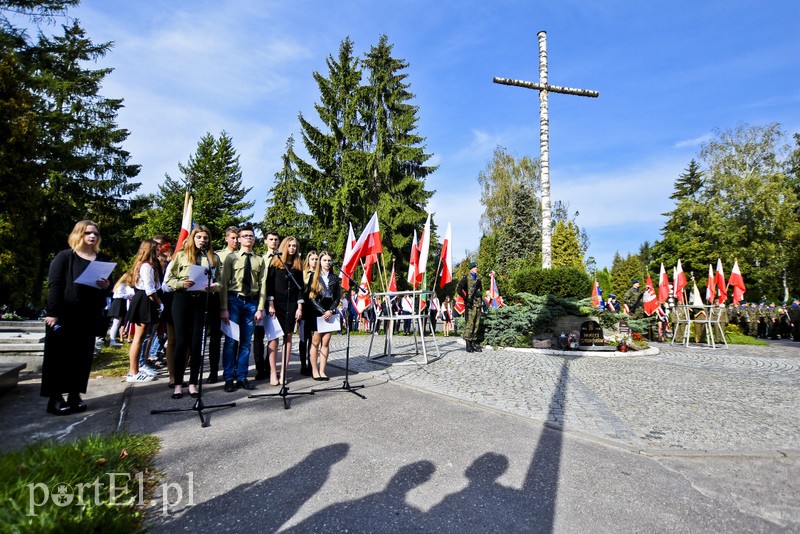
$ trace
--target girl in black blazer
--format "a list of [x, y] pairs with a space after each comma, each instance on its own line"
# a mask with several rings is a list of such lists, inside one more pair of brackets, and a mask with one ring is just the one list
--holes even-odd
[[324, 251], [319, 254], [319, 261], [309, 291], [309, 299], [315, 315], [312, 325], [313, 334], [310, 351], [310, 360], [312, 376], [315, 380], [328, 380], [325, 369], [329, 353], [329, 345], [332, 332], [321, 333], [317, 331], [316, 317], [321, 317], [327, 322], [335, 314], [340, 300], [340, 287], [339, 278], [330, 271], [332, 263], [332, 257], [328, 252]]

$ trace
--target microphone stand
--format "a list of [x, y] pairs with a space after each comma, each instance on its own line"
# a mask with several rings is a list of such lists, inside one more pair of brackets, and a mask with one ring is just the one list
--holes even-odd
[[[287, 386], [288, 376], [288, 363], [290, 355], [287, 349], [286, 339], [281, 347], [282, 359], [282, 366], [281, 371], [283, 378], [281, 385], [281, 389], [278, 393], [262, 394], [254, 394], [248, 395], [248, 398], [275, 397], [282, 397], [284, 404], [284, 409], [289, 409], [289, 405], [287, 399], [288, 395], [313, 395], [315, 391], [301, 392], [294, 392], [290, 393]], [[303, 289], [294, 277], [291, 272], [283, 261], [280, 253], [276, 253], [275, 257], [280, 261], [288, 278], [287, 283], [287, 314], [290, 307], [291, 298], [290, 289], [291, 285], [289, 282], [293, 283], [298, 290], [299, 294], [302, 294]], [[284, 336], [291, 335], [291, 333], [288, 334], [284, 333]]]
[[[347, 325], [346, 361], [345, 368], [345, 377], [341, 387], [334, 387], [318, 389], [312, 389], [312, 392], [322, 392], [343, 391], [352, 393], [363, 399], [367, 398], [363, 395], [355, 390], [366, 387], [363, 384], [355, 386], [351, 386], [349, 382], [349, 368], [350, 346], [350, 321], [346, 319]], [[339, 267], [339, 272], [345, 276], [350, 281], [352, 286], [358, 288], [358, 290], [367, 293], [366, 289], [362, 287], [351, 277]], [[377, 325], [377, 318], [374, 324]]]
[[[208, 323], [209, 298], [211, 293], [210, 288], [212, 284], [212, 269], [210, 267], [205, 270], [207, 278], [202, 336], [201, 347], [201, 356], [198, 383], [198, 396], [192, 408], [151, 410], [151, 415], [163, 413], [197, 411], [201, 422], [201, 427], [208, 427], [210, 424], [210, 418], [205, 418], [203, 412], [207, 408], [220, 408], [235, 407], [237, 403], [224, 403], [205, 406], [202, 399], [202, 390], [205, 354], [206, 346], [206, 327]], [[203, 248], [201, 251], [204, 257], [207, 257], [207, 249]]]

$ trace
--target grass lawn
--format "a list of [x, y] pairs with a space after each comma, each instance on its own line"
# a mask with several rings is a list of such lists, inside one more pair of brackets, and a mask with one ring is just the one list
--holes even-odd
[[104, 346], [99, 356], [95, 358], [93, 362], [91, 376], [94, 377], [125, 377], [129, 369], [129, 358], [128, 353], [130, 345], [126, 343], [122, 346], [116, 347], [108, 346]]
[[40, 443], [0, 456], [0, 501], [5, 504], [0, 509], [0, 522], [3, 532], [11, 533], [80, 532], [136, 532], [142, 530], [145, 513], [144, 503], [150, 501], [160, 475], [153, 469], [153, 460], [160, 447], [159, 438], [149, 435], [116, 434], [109, 436], [91, 436], [68, 444]]

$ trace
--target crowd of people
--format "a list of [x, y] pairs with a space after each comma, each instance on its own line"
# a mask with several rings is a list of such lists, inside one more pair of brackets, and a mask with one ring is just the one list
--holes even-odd
[[[354, 294], [342, 290], [339, 277], [332, 272], [333, 255], [326, 251], [308, 251], [303, 261], [297, 238], [266, 232], [266, 254], [255, 253], [256, 235], [252, 224], [226, 228], [224, 249], [213, 251], [211, 230], [204, 225], [196, 225], [173, 256], [173, 241], [162, 233], [142, 241], [129, 269], [112, 286], [108, 279], [98, 279], [92, 286], [74, 283], [91, 261], [107, 259], [100, 252], [100, 229], [94, 221], [79, 221], [68, 238], [70, 248], [59, 253], [51, 264], [47, 297], [45, 350], [41, 395], [48, 398], [47, 411], [60, 416], [87, 410], [80, 394], [86, 391], [97, 336], [103, 337], [110, 321], [109, 344], [117, 347], [129, 341], [127, 383], [149, 383], [166, 367], [172, 399], [182, 399], [186, 388], [190, 397], [199, 397], [204, 342], [208, 340], [208, 384], [223, 380], [225, 393], [256, 388], [248, 376], [251, 353], [256, 369], [254, 380], [268, 380], [274, 386], [286, 384], [286, 372], [296, 335], [301, 374], [322, 382], [329, 380], [326, 369], [333, 329], [373, 330], [378, 314], [412, 315], [418, 311], [433, 330], [441, 320], [445, 337], [452, 333], [456, 313], [449, 295], [441, 303], [435, 294], [415, 312], [413, 299], [391, 298], [391, 310], [375, 301], [360, 312]], [[474, 267], [469, 283], [464, 279], [468, 350], [480, 350], [475, 337], [480, 321], [474, 310], [483, 293]], [[411, 334], [411, 319], [389, 323], [398, 329]], [[317, 328], [322, 322], [336, 324], [336, 328]], [[189, 382], [183, 381], [188, 366]]]

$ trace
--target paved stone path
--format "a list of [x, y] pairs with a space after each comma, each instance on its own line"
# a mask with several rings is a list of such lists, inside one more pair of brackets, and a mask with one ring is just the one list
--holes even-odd
[[[771, 342], [770, 346], [735, 346], [712, 349], [702, 346], [656, 344], [650, 355], [632, 352], [627, 356], [610, 358], [588, 353], [483, 349], [482, 353], [465, 353], [463, 342], [455, 338], [436, 338], [442, 358], [425, 366], [421, 355], [415, 357], [413, 337], [394, 336], [394, 356], [374, 359], [383, 349], [383, 336], [376, 336], [371, 359], [367, 359], [369, 336], [351, 336], [351, 369], [359, 374], [351, 377], [351, 384], [368, 380], [390, 380], [541, 422], [555, 428], [584, 435], [630, 449], [656, 454], [743, 454], [773, 456], [800, 454], [800, 343]], [[344, 367], [346, 337], [338, 336], [332, 339], [331, 365]], [[437, 354], [429, 342], [428, 356]]]

